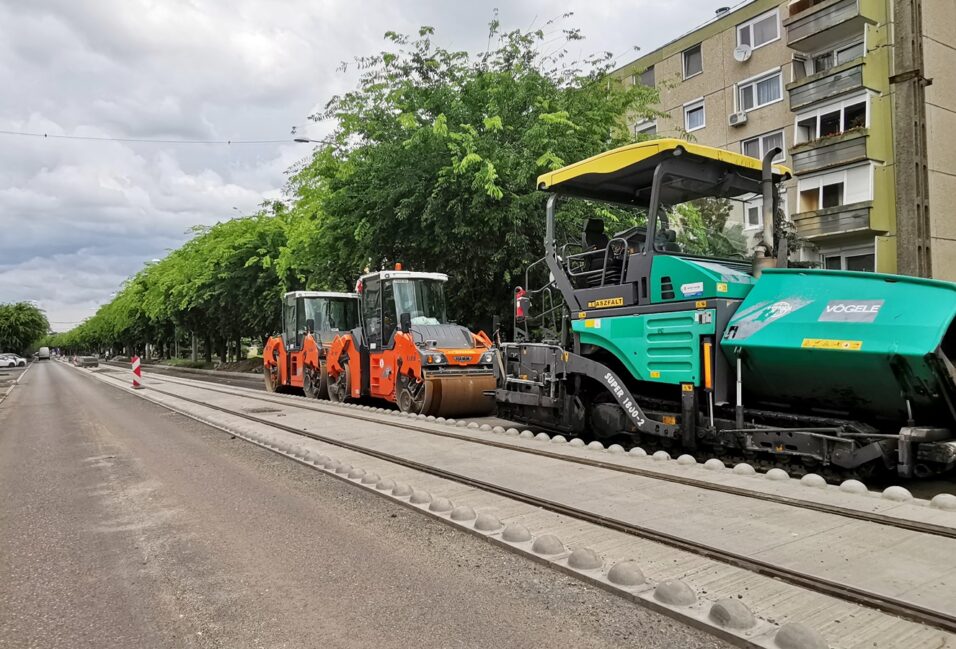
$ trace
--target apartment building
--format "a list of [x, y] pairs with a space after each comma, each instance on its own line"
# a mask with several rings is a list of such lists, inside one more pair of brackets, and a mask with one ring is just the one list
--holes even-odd
[[[721, 9], [710, 22], [625, 65], [615, 73], [627, 82], [654, 85], [659, 89], [661, 118], [634, 123], [635, 133], [683, 138], [760, 157], [774, 146], [785, 150], [777, 160], [791, 167], [795, 177], [786, 184], [784, 209], [804, 244], [797, 256], [823, 268], [906, 273], [956, 280], [956, 220], [945, 213], [947, 199], [956, 189], [956, 151], [945, 145], [946, 133], [956, 133], [956, 85], [946, 63], [956, 63], [952, 43], [956, 41], [956, 10], [953, 3], [912, 0], [754, 0], [731, 10]], [[758, 200], [735, 209], [735, 216], [751, 236], [762, 230], [763, 214]], [[897, 166], [907, 165], [898, 180]], [[938, 75], [928, 86], [931, 71]]]

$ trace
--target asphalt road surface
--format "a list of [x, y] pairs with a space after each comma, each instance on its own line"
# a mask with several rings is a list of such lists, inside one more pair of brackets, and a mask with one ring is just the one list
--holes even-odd
[[0, 647], [74, 648], [147, 647], [394, 647], [399, 648], [498, 647], [728, 647], [712, 637], [495, 547], [371, 494], [102, 384], [55, 362], [36, 365], [0, 408]]

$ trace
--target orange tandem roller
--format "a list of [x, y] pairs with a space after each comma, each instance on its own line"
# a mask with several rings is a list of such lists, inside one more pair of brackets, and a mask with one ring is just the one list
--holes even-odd
[[338, 402], [369, 397], [395, 402], [402, 411], [443, 417], [488, 414], [494, 411], [495, 378], [493, 368], [495, 352], [491, 341], [484, 332], [474, 333], [447, 320], [443, 287], [448, 278], [445, 274], [407, 271], [396, 265], [396, 269], [366, 274], [357, 281], [356, 290], [360, 297], [360, 325], [348, 333], [336, 337], [328, 351], [326, 363], [329, 399]]
[[311, 398], [327, 398], [326, 374], [324, 365], [328, 348], [337, 335], [358, 326], [358, 294], [348, 293], [306, 291], [287, 292], [283, 298], [282, 317], [283, 328], [281, 334], [268, 339], [263, 352], [265, 389], [272, 391], [300, 388]]

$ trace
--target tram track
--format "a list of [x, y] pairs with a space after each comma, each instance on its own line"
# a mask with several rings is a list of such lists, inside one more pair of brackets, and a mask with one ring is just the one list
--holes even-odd
[[[148, 392], [227, 414], [258, 424], [355, 452], [467, 486], [492, 493], [575, 519], [659, 543], [826, 595], [956, 634], [956, 615], [845, 583], [801, 572], [712, 545], [670, 534], [648, 527], [518, 491], [490, 481], [480, 479], [318, 433], [304, 430], [233, 408], [228, 408], [150, 385]], [[346, 408], [297, 403], [300, 398], [241, 394], [261, 401], [293, 406], [332, 415], [363, 420], [367, 422], [470, 442], [475, 442], [568, 461], [569, 457], [537, 449], [526, 449], [493, 440], [480, 440], [451, 432], [439, 432], [391, 417], [369, 416], [366, 411], [344, 412]], [[620, 466], [595, 460], [574, 457], [571, 461], [607, 470], [620, 471]], [[189, 388], [237, 396], [235, 392], [179, 380], [170, 380]], [[882, 522], [883, 517], [863, 516], [857, 512], [835, 513], [877, 524], [892, 524], [900, 521]], [[806, 501], [788, 501], [779, 504], [808, 508], [827, 513], [833, 513]], [[625, 472], [661, 480], [660, 474], [634, 468]], [[934, 529], [925, 530], [907, 526], [895, 525], [911, 531], [953, 537]], [[718, 490], [753, 499], [756, 494], [729, 492], [725, 486]], [[698, 486], [695, 480], [676, 481], [689, 486]], [[178, 410], [173, 405], [155, 401], [174, 411]], [[714, 485], [699, 485], [708, 489]]]
[[[397, 417], [398, 411], [378, 409], [375, 414], [357, 407], [328, 404], [302, 396], [286, 394], [282, 395], [253, 391], [242, 396], [264, 402], [292, 405], [302, 409], [387, 425], [407, 430], [549, 458], [568, 462], [727, 494], [809, 510], [940, 537], [956, 539], [956, 527], [911, 520], [885, 514], [759, 491], [687, 476], [676, 475], [592, 458], [572, 456], [562, 453], [501, 441], [490, 436], [483, 438], [457, 433], [452, 430], [437, 430], [433, 427], [417, 425], [409, 419]], [[209, 387], [213, 382], [164, 375], [163, 380], [233, 396], [239, 394], [233, 389]]]

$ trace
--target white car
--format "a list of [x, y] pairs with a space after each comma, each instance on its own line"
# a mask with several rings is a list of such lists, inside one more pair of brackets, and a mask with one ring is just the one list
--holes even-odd
[[27, 360], [15, 354], [2, 354], [0, 357], [0, 367], [25, 367], [27, 363]]

